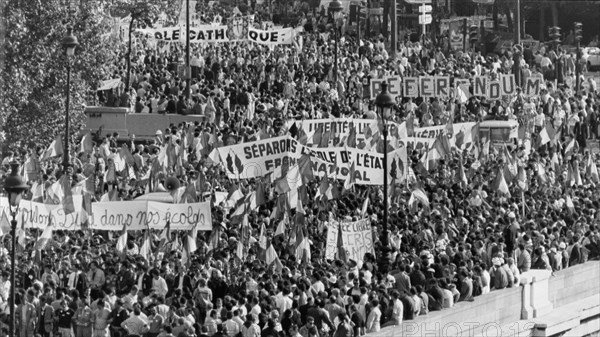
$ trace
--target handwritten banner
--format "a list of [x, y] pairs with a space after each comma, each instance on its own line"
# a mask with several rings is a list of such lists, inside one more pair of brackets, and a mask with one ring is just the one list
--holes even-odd
[[100, 202], [92, 204], [93, 213], [91, 217], [91, 228], [97, 230], [121, 230], [125, 226], [128, 230], [163, 229], [169, 220], [171, 230], [191, 230], [195, 225], [197, 230], [204, 231], [212, 230], [212, 223], [210, 203], [175, 204], [147, 201], [127, 201], [123, 202]]
[[340, 223], [333, 220], [328, 228], [327, 243], [325, 254], [327, 259], [333, 260], [338, 250], [338, 241], [339, 229], [341, 229], [342, 240], [343, 248], [345, 249], [347, 258], [358, 262], [364, 260], [364, 255], [368, 253], [375, 254], [371, 223], [369, 219], [364, 219], [359, 221], [349, 222], [342, 222]]
[[[170, 221], [172, 230], [191, 230], [196, 224], [199, 231], [212, 230], [212, 221], [210, 203], [175, 204], [145, 201], [121, 201], [119, 202], [104, 202], [92, 203], [93, 214], [89, 215], [90, 228], [97, 230], [108, 230], [121, 231], [125, 225], [128, 230], [163, 229], [168, 221]], [[25, 228], [32, 228], [43, 229], [51, 223], [56, 230], [67, 230], [71, 231], [81, 230], [83, 221], [81, 205], [82, 203], [81, 196], [74, 196], [75, 212], [66, 215], [62, 205], [54, 205], [22, 200], [16, 217], [18, 228], [23, 224]], [[3, 210], [10, 215], [7, 201], [0, 201], [0, 214]]]
[[[80, 230], [82, 221], [81, 214], [82, 197], [77, 195], [73, 197], [75, 212], [69, 214], [65, 214], [64, 209], [62, 205], [56, 205], [46, 204], [25, 200], [21, 200], [16, 218], [18, 229], [24, 224], [24, 228], [31, 228], [44, 229], [50, 222], [58, 230]], [[0, 198], [0, 215], [3, 210], [10, 219], [10, 210], [6, 198]]]

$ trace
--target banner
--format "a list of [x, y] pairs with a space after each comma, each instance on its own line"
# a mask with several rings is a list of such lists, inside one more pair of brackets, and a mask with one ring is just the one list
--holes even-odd
[[100, 87], [96, 90], [98, 91], [109, 90], [114, 88], [118, 88], [121, 84], [122, 82], [120, 78], [116, 78], [118, 79], [113, 79], [102, 81]]
[[[170, 221], [172, 230], [191, 230], [195, 224], [198, 230], [206, 231], [212, 229], [212, 216], [209, 202], [188, 204], [175, 204], [145, 201], [122, 201], [118, 202], [102, 202], [92, 203], [92, 214], [88, 216], [91, 229], [121, 231], [124, 225], [130, 230], [143, 230], [147, 228], [161, 230], [165, 227], [166, 221]], [[18, 229], [24, 223], [26, 228], [44, 229], [50, 222], [56, 230], [63, 230], [74, 231], [82, 229], [82, 197], [75, 194], [73, 198], [76, 212], [66, 215], [62, 205], [54, 205], [22, 200], [16, 217]], [[3, 210], [9, 215], [8, 201], [2, 200], [0, 204], [0, 215]]]
[[291, 166], [295, 161], [290, 160], [299, 158], [299, 154], [296, 153], [299, 149], [297, 141], [286, 135], [287, 136], [276, 137], [258, 141], [217, 148], [212, 151], [209, 157], [215, 162], [220, 162], [224, 164], [226, 173], [230, 179], [247, 179], [261, 177], [275, 170], [275, 168], [282, 166], [284, 161], [288, 161]]
[[[64, 209], [62, 205], [56, 205], [34, 202], [27, 200], [20, 200], [18, 212], [16, 216], [17, 224], [17, 228], [21, 228], [24, 222], [26, 228], [31, 228], [44, 229], [50, 222], [58, 230], [81, 230], [81, 214], [82, 197], [79, 195], [74, 195], [73, 200], [76, 211], [70, 214], [65, 214]], [[0, 214], [4, 211], [10, 219], [10, 211], [7, 198], [0, 198]]]
[[195, 225], [197, 230], [204, 231], [212, 230], [212, 222], [210, 202], [187, 204], [175, 204], [147, 201], [123, 201], [121, 202], [100, 202], [92, 204], [93, 213], [90, 217], [91, 221], [91, 228], [95, 230], [106, 230], [121, 231], [124, 225], [128, 230], [143, 230], [147, 228], [161, 230], [165, 227], [167, 221], [169, 221], [171, 230], [191, 230]]
[[[354, 129], [356, 133], [356, 144], [366, 140], [365, 133], [368, 133], [367, 129], [370, 129], [370, 134], [375, 134], [378, 130], [378, 123], [377, 119], [356, 119], [334, 118], [332, 119], [311, 119], [299, 121], [292, 120], [288, 125], [288, 130], [294, 122], [297, 128], [303, 130], [308, 137], [308, 144], [312, 144], [312, 135], [321, 127], [324, 133], [330, 133], [331, 135], [330, 139], [332, 139], [339, 134], [339, 139], [341, 140], [348, 137], [350, 133], [350, 130]], [[399, 138], [405, 138], [407, 135], [405, 124], [403, 123], [399, 125], [393, 122], [387, 122], [391, 131], [394, 127], [398, 129]]]
[[333, 260], [338, 250], [338, 231], [341, 227], [342, 235], [342, 241], [343, 249], [345, 249], [347, 258], [358, 262], [364, 260], [364, 255], [367, 253], [375, 254], [371, 223], [369, 219], [358, 220], [360, 221], [348, 222], [342, 222], [332, 221], [328, 228], [327, 243], [325, 254], [327, 259]]
[[[228, 27], [224, 25], [204, 25], [197, 27], [190, 27], [190, 43], [209, 43], [228, 42], [229, 40], [227, 34]], [[153, 29], [136, 29], [140, 32], [152, 36], [154, 39], [168, 42], [177, 42], [186, 40], [186, 30], [184, 26], [178, 27], [169, 27]]]
[[294, 36], [294, 29], [290, 28], [267, 30], [261, 30], [250, 27], [249, 26], [248, 31], [247, 39], [258, 44], [267, 45], [271, 45], [292, 44]]
[[[289, 136], [283, 136], [274, 138], [224, 147], [214, 149], [209, 156], [212, 161], [223, 164], [229, 179], [248, 179], [262, 177], [287, 163], [291, 168], [303, 154], [311, 157], [313, 174], [322, 177], [326, 175], [334, 179], [345, 180], [351, 173], [351, 168], [354, 163], [354, 177], [357, 185], [383, 185], [383, 154], [370, 150], [337, 147], [319, 148], [304, 146]], [[394, 156], [394, 151], [388, 154]]]
[[[418, 128], [414, 128], [414, 133], [415, 137], [430, 138], [435, 138], [448, 126], [444, 125], [435, 126]], [[476, 124], [473, 122], [468, 122], [464, 123], [456, 123], [452, 124], [453, 128], [453, 135], [457, 134], [461, 131], [470, 133], [471, 128]]]

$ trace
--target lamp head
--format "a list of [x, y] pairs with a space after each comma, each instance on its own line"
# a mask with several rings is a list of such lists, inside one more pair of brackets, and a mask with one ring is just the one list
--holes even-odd
[[73, 35], [72, 28], [73, 27], [69, 26], [67, 28], [67, 33], [65, 37], [64, 37], [62, 41], [62, 45], [64, 49], [67, 56], [73, 56], [76, 48], [79, 45], [77, 37]]
[[4, 184], [4, 188], [7, 193], [9, 200], [10, 206], [14, 207], [18, 206], [23, 192], [27, 191], [29, 188], [29, 186], [23, 182], [22, 178], [19, 174], [19, 163], [15, 161], [10, 163], [11, 168], [11, 172], [9, 176], [5, 179]]
[[331, 2], [330, 2], [328, 7], [329, 11], [334, 12], [339, 12], [343, 10], [343, 6], [341, 2], [339, 0], [335, 0]]

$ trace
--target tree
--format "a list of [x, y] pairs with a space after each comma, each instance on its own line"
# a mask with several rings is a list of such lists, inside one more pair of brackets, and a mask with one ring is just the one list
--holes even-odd
[[6, 32], [4, 47], [4, 62], [0, 71], [0, 132], [6, 133], [6, 139], [1, 148], [21, 149], [26, 146], [45, 146], [58, 134], [63, 133], [64, 123], [66, 80], [66, 61], [61, 43], [68, 24], [72, 26], [74, 34], [78, 37], [80, 45], [77, 49], [73, 61], [71, 99], [72, 105], [70, 122], [72, 126], [71, 136], [75, 137], [83, 122], [83, 106], [89, 93], [94, 93], [102, 77], [103, 66], [113, 62], [113, 55], [111, 45], [105, 42], [103, 33], [108, 32], [109, 28], [98, 13], [97, 2], [86, 2], [75, 8], [64, 6], [63, 0], [32, 0], [28, 1], [8, 0], [5, 8]]
[[131, 1], [125, 0], [121, 0], [115, 4], [114, 10], [118, 15], [130, 16], [131, 19], [129, 24], [128, 41], [128, 47], [126, 56], [127, 68], [127, 72], [125, 84], [126, 86], [126, 90], [128, 90], [131, 83], [130, 79], [131, 75], [131, 61], [132, 39], [133, 30], [137, 22], [145, 26], [152, 26], [157, 19], [161, 8], [159, 0], [137, 0]]

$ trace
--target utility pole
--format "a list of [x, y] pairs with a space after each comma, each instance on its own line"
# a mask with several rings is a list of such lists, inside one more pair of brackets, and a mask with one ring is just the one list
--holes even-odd
[[581, 88], [581, 83], [580, 79], [581, 73], [581, 51], [582, 29], [582, 23], [578, 22], [574, 22], [574, 32], [577, 43], [576, 60], [576, 93], [579, 93]]
[[463, 53], [466, 53], [467, 47], [467, 20], [465, 17], [463, 20]]
[[186, 88], [185, 92], [187, 100], [191, 99], [191, 77], [190, 54], [190, 5], [189, 0], [186, 0], [186, 47], [185, 68]]
[[395, 59], [397, 48], [397, 19], [398, 15], [396, 5], [396, 0], [391, 0], [391, 9], [390, 13], [391, 17], [391, 51], [390, 56]]
[[515, 22], [516, 20], [515, 39], [515, 44], [520, 44], [521, 42], [521, 28], [520, 7], [520, 0], [516, 0], [516, 15]]

